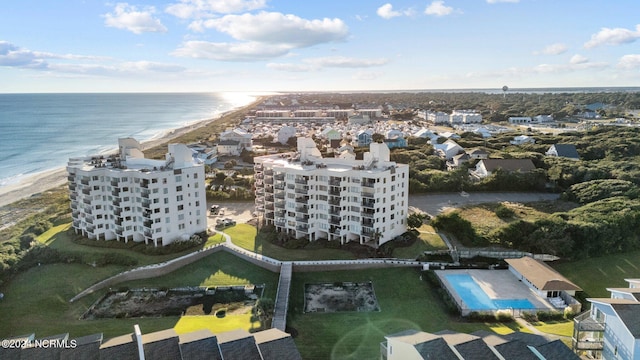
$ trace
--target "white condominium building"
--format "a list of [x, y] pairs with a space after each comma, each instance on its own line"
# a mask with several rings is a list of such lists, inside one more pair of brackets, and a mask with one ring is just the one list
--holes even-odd
[[365, 153], [362, 161], [349, 158], [322, 158], [313, 140], [306, 138], [298, 138], [298, 152], [255, 157], [256, 211], [262, 213], [267, 224], [274, 225], [277, 231], [285, 232], [296, 238], [307, 238], [311, 241], [322, 239], [344, 243], [352, 241], [376, 247], [405, 232], [408, 207], [408, 165], [389, 161], [389, 149], [385, 143], [370, 143], [370, 152]]
[[207, 227], [206, 218], [206, 202], [204, 166], [193, 161], [192, 152], [185, 144], [170, 144], [165, 160], [146, 159], [137, 140], [130, 138], [119, 139], [119, 151], [117, 155], [103, 156], [94, 156], [70, 159], [67, 166], [73, 223], [74, 230], [79, 234], [95, 240], [111, 240], [143, 242], [157, 246], [167, 245], [176, 240], [188, 239], [192, 234], [205, 231]]

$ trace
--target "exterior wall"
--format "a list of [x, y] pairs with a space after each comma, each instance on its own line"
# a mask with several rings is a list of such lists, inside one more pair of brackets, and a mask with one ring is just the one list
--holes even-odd
[[512, 124], [528, 124], [532, 122], [532, 121], [531, 117], [509, 117], [508, 121]]
[[406, 232], [406, 218], [408, 214], [408, 165], [379, 160], [376, 168], [366, 168], [364, 160], [356, 160], [331, 158], [323, 159], [318, 157], [312, 165], [285, 161], [281, 155], [270, 155], [255, 158], [256, 188], [256, 210], [263, 213], [267, 223], [275, 226], [278, 231], [285, 232], [297, 238], [305, 237], [312, 241], [319, 239], [326, 239], [343, 243], [354, 241], [376, 247]]
[[104, 165], [96, 166], [94, 158], [87, 163], [86, 159], [70, 159], [67, 169], [74, 231], [90, 239], [101, 240], [135, 241], [161, 246], [206, 230], [206, 207], [204, 166], [198, 165], [174, 169], [170, 166], [175, 160], [171, 160], [166, 168], [132, 169], [120, 166], [115, 168]]
[[417, 351], [414, 346], [405, 342], [397, 341], [392, 338], [388, 338], [387, 343], [387, 360], [414, 360], [412, 359], [420, 360], [424, 359]]
[[592, 303], [592, 306], [602, 311], [605, 315], [605, 321], [604, 346], [602, 353], [603, 359], [612, 359], [631, 360], [635, 359], [634, 355], [636, 356], [640, 354], [637, 350], [638, 345], [637, 343], [624, 324], [619, 318], [613, 309], [608, 305], [596, 303]]

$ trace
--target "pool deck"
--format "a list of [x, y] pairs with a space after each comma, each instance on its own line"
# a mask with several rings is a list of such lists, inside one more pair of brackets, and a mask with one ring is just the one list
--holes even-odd
[[445, 276], [446, 275], [463, 274], [470, 275], [474, 280], [491, 299], [527, 299], [539, 310], [557, 310], [544, 299], [540, 297], [519, 280], [508, 270], [435, 270], [436, 274], [457, 303], [464, 315], [467, 309], [467, 307]]

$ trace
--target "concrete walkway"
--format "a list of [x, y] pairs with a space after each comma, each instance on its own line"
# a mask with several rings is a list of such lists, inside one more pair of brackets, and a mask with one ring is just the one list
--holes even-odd
[[276, 328], [282, 331], [285, 331], [289, 297], [292, 274], [292, 269], [293, 267], [291, 262], [283, 262], [281, 266], [278, 288], [274, 308], [274, 313], [272, 321], [272, 328]]

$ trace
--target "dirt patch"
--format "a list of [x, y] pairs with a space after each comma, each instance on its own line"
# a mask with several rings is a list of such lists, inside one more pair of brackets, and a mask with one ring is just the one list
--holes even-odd
[[101, 298], [87, 310], [81, 319], [116, 318], [153, 317], [191, 315], [212, 315], [224, 308], [225, 314], [242, 314], [250, 312], [255, 306], [256, 302], [262, 295], [264, 285], [252, 286], [242, 286], [207, 288], [146, 289], [136, 289], [120, 291], [110, 291]]
[[363, 312], [380, 311], [373, 287], [372, 282], [362, 283], [340, 282], [342, 283], [305, 284], [305, 301], [304, 312], [337, 312], [354, 311]]

